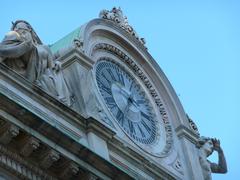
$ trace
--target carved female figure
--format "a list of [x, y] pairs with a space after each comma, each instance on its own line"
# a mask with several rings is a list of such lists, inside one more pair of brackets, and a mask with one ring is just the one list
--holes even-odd
[[28, 22], [21, 20], [17, 20], [12, 26], [11, 31], [5, 37], [0, 45], [0, 56], [2, 59], [1, 61], [12, 69], [14, 70], [28, 79], [32, 82], [37, 82], [41, 75], [45, 73], [46, 69], [52, 68], [52, 55], [49, 49], [46, 45], [43, 45], [41, 41], [31, 26]]
[[30, 81], [36, 84], [49, 93], [70, 107], [71, 103], [70, 101], [71, 96], [68, 88], [62, 74], [61, 69], [59, 62], [54, 63], [52, 54], [48, 46], [42, 44], [41, 40], [39, 38], [29, 23], [23, 20], [18, 20], [13, 24], [10, 32], [5, 36], [3, 40], [0, 44], [0, 61], [18, 73], [25, 77]]
[[[211, 172], [216, 173], [226, 173], [227, 171], [227, 166], [224, 154], [222, 149], [220, 145], [220, 141], [216, 139], [201, 137], [198, 142], [199, 144], [200, 149], [199, 153], [199, 161], [202, 168], [203, 176], [204, 176], [204, 180], [211, 180]], [[207, 158], [209, 156], [214, 152], [212, 151], [217, 151], [218, 153], [218, 164], [210, 162]]]

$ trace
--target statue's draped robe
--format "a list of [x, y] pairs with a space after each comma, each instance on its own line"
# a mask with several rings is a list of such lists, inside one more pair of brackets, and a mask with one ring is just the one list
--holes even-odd
[[0, 44], [0, 62], [5, 64], [12, 69], [26, 78], [30, 81], [36, 84], [53, 96], [69, 106], [71, 105], [71, 94], [66, 84], [66, 82], [61, 71], [57, 72], [53, 72], [52, 67], [53, 61], [51, 52], [48, 46], [43, 45], [39, 44], [35, 45], [31, 40], [26, 40], [22, 38], [16, 32], [12, 31], [8, 33]]
[[59, 71], [54, 71], [54, 77], [55, 83], [58, 99], [64, 103], [69, 106], [71, 106], [73, 102], [72, 95], [72, 94], [69, 89], [66, 82], [62, 71], [58, 70]]
[[16, 33], [13, 33], [6, 35], [2, 42], [0, 44], [0, 57], [2, 58], [2, 62], [12, 69], [25, 77], [32, 82], [34, 82], [40, 78], [40, 77], [44, 72], [45, 67], [42, 66], [43, 62], [46, 60], [40, 57], [39, 56], [39, 49], [43, 48], [43, 46], [41, 45], [34, 45], [32, 41], [28, 40], [24, 40], [19, 37], [18, 37]]

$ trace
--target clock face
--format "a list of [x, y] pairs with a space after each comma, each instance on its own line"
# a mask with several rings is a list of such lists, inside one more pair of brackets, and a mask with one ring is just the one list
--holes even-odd
[[113, 62], [103, 60], [98, 63], [96, 67], [96, 79], [98, 88], [108, 108], [123, 131], [134, 141], [142, 144], [149, 145], [155, 142], [157, 129], [156, 122], [156, 116], [154, 112], [153, 108], [146, 94], [141, 86], [137, 82], [130, 73], [120, 66]]

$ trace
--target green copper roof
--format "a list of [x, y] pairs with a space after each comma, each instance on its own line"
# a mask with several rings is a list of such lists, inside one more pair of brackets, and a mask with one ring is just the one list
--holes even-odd
[[67, 35], [56, 42], [54, 44], [50, 45], [50, 50], [51, 48], [52, 53], [54, 53], [61, 49], [65, 48], [71, 45], [72, 45], [74, 39], [79, 37], [80, 36], [81, 28], [80, 26], [79, 28], [78, 28]]

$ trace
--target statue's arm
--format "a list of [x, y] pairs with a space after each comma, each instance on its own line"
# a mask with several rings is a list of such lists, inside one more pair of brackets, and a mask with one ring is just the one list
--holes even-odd
[[30, 41], [2, 41], [4, 42], [0, 43], [0, 55], [3, 59], [6, 58], [14, 58], [19, 57], [23, 55], [27, 52], [33, 48], [32, 42]]
[[52, 54], [49, 54], [48, 57], [48, 68], [51, 68], [49, 69], [53, 68], [53, 58]]
[[44, 45], [44, 48], [48, 51], [47, 62], [47, 68], [51, 69], [52, 67], [53, 69], [53, 63], [54, 65], [53, 60], [53, 55], [50, 49], [47, 45]]
[[212, 172], [215, 173], [227, 173], [227, 165], [223, 150], [222, 149], [220, 146], [220, 141], [215, 139], [214, 142], [214, 151], [215, 149], [218, 153], [218, 164], [214, 163], [210, 163], [211, 169]]

